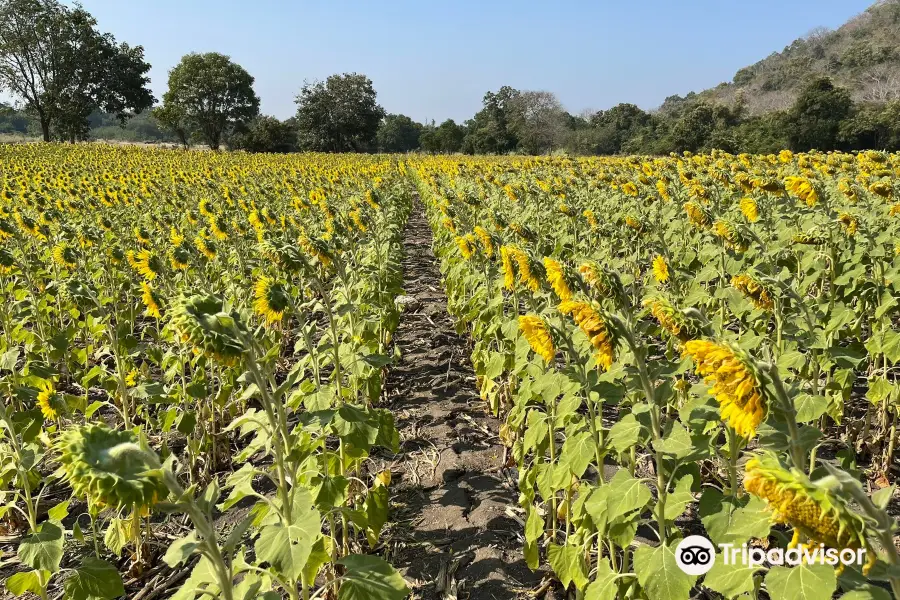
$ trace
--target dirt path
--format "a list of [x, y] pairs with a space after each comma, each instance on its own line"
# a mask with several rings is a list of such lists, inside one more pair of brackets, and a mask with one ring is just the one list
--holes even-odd
[[515, 472], [502, 469], [503, 449], [495, 435], [500, 423], [484, 411], [487, 405], [478, 398], [466, 340], [455, 333], [453, 321], [447, 312], [437, 263], [431, 249], [432, 236], [420, 202], [416, 201], [405, 232], [404, 282], [406, 307], [394, 339], [403, 354], [400, 363], [392, 371], [387, 382], [388, 406], [394, 411], [401, 434], [401, 450], [396, 463], [392, 519], [391, 560], [413, 586], [413, 599], [510, 599], [539, 583], [540, 577], [527, 568], [522, 555], [521, 525], [506, 514], [507, 508], [516, 506]]

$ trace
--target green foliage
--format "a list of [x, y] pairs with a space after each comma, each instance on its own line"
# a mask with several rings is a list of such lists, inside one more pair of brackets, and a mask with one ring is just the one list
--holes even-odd
[[133, 112], [139, 112], [150, 107], [155, 99], [147, 88], [150, 65], [145, 62], [142, 47], [119, 44], [111, 34], [102, 34], [96, 28], [96, 20], [80, 6], [69, 7], [52, 0], [3, 0], [0, 4], [0, 86], [22, 103], [27, 113], [38, 120], [44, 140], [49, 141], [51, 136], [70, 141], [85, 139], [88, 133], [88, 117], [98, 109], [115, 115], [123, 125]]
[[790, 148], [795, 151], [807, 151], [811, 149], [829, 150], [838, 148], [839, 134], [842, 121], [850, 116], [853, 102], [847, 89], [835, 87], [829, 78], [819, 78], [809, 83], [801, 92], [795, 104], [788, 114], [787, 123], [789, 129], [788, 138]]
[[154, 111], [155, 118], [178, 135], [184, 143], [190, 135], [199, 137], [212, 149], [217, 150], [220, 146], [224, 136], [243, 126], [259, 113], [259, 100], [253, 89], [254, 78], [244, 69], [222, 54], [212, 52], [203, 54], [192, 53], [184, 56], [179, 64], [169, 72], [168, 90], [164, 95], [162, 108]]
[[448, 119], [436, 127], [433, 125], [425, 126], [420, 136], [421, 148], [427, 152], [436, 153], [452, 153], [461, 151], [466, 135], [466, 127], [457, 124], [453, 119]]
[[231, 149], [253, 152], [285, 153], [295, 151], [297, 147], [296, 133], [291, 122], [285, 121], [283, 122], [274, 117], [262, 115], [252, 120], [244, 131], [234, 135], [228, 142]]
[[346, 73], [328, 77], [325, 82], [305, 83], [296, 99], [297, 107], [296, 122], [299, 144], [303, 150], [334, 152], [364, 152], [376, 149], [376, 137], [382, 119], [385, 115], [384, 109], [377, 103], [377, 96], [371, 80], [363, 74]]
[[417, 149], [420, 145], [420, 137], [422, 133], [422, 125], [415, 122], [408, 116], [397, 114], [387, 114], [380, 125], [376, 135], [379, 151], [388, 153], [407, 152]]

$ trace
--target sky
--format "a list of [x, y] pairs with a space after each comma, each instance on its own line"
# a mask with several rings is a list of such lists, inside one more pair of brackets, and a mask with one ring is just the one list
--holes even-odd
[[97, 18], [99, 29], [133, 45], [142, 45], [151, 68], [151, 87], [158, 100], [165, 91], [168, 72], [185, 53], [215, 51], [228, 55], [254, 77], [263, 113], [286, 119], [295, 112], [294, 99], [305, 80], [316, 81], [335, 73], [360, 72], [372, 79], [381, 105], [390, 113], [402, 113], [420, 121], [467, 120], [480, 108], [483, 95], [507, 85], [524, 90], [553, 91], [570, 113], [603, 109], [627, 101], [646, 109], [657, 108], [667, 96], [702, 90], [730, 80], [737, 70], [781, 49], [817, 26], [835, 28], [870, 5], [873, 0], [647, 0], [639, 1], [603, 0], [458, 0], [452, 1], [406, 0], [149, 0], [82, 0], [82, 5]]

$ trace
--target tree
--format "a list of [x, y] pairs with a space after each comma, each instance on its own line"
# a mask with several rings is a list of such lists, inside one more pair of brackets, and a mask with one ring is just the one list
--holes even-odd
[[230, 148], [252, 152], [286, 153], [296, 151], [296, 132], [290, 123], [279, 121], [276, 117], [266, 116], [259, 116], [249, 123], [247, 130], [238, 134], [231, 140]]
[[213, 150], [219, 149], [223, 139], [237, 128], [244, 126], [259, 113], [259, 100], [253, 89], [254, 78], [242, 67], [231, 61], [228, 56], [212, 52], [203, 54], [193, 53], [184, 56], [178, 65], [169, 72], [168, 90], [163, 97], [162, 111], [157, 110], [154, 115], [163, 124], [177, 133], [180, 128], [188, 137], [194, 135], [200, 137]]
[[835, 86], [829, 78], [817, 78], [803, 88], [790, 111], [787, 122], [789, 146], [795, 151], [807, 151], [814, 148], [825, 150], [838, 149], [841, 122], [851, 114], [853, 105], [850, 94], [846, 89]]
[[301, 147], [307, 150], [331, 152], [364, 152], [376, 149], [376, 135], [386, 111], [377, 103], [377, 96], [371, 80], [364, 75], [355, 73], [329, 76], [324, 82], [305, 83], [296, 99], [298, 107], [296, 118], [298, 138]]
[[392, 153], [403, 152], [408, 152], [419, 148], [422, 125], [415, 122], [408, 116], [395, 114], [387, 114], [381, 124], [376, 135], [379, 151]]
[[509, 128], [518, 140], [518, 150], [527, 154], [544, 154], [562, 146], [567, 135], [567, 124], [569, 116], [553, 93], [545, 91], [523, 91], [510, 100]]
[[21, 101], [26, 111], [38, 119], [44, 140], [48, 142], [53, 134], [72, 141], [86, 137], [88, 130], [87, 119], [94, 110], [101, 110], [115, 114], [123, 125], [133, 112], [139, 112], [153, 105], [154, 98], [147, 88], [149, 65], [144, 60], [143, 47], [117, 43], [113, 35], [97, 32], [95, 19], [78, 5], [71, 9], [54, 0], [0, 0], [0, 88]]
[[433, 124], [424, 128], [420, 138], [421, 146], [426, 152], [437, 153], [454, 153], [462, 150], [464, 141], [466, 137], [466, 130], [464, 126], [458, 124], [452, 119], [448, 119], [435, 128]]
[[483, 99], [483, 107], [468, 124], [468, 132], [466, 138], [465, 145], [470, 152], [482, 154], [491, 153], [496, 154], [509, 152], [516, 149], [518, 140], [510, 125], [510, 121], [513, 116], [514, 102], [521, 92], [508, 86], [502, 86], [497, 93], [487, 92]]
[[190, 145], [190, 127], [185, 110], [181, 106], [171, 103], [154, 108], [151, 113], [153, 118], [164, 128], [169, 130], [175, 134], [181, 144], [186, 148]]

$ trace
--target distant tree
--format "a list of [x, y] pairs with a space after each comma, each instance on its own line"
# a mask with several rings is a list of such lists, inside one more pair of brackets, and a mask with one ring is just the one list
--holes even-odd
[[379, 151], [392, 153], [409, 152], [420, 147], [420, 136], [422, 132], [422, 125], [413, 121], [409, 116], [398, 114], [387, 114], [380, 125], [376, 135]]
[[177, 132], [181, 128], [188, 136], [195, 135], [207, 143], [211, 149], [218, 150], [224, 137], [246, 124], [259, 113], [259, 100], [253, 89], [254, 78], [243, 68], [221, 54], [212, 52], [203, 54], [192, 53], [183, 57], [179, 64], [169, 72], [169, 90], [164, 94], [162, 110], [155, 111], [155, 116], [161, 123]]
[[80, 6], [67, 7], [54, 0], [0, 0], [0, 89], [21, 101], [26, 111], [38, 119], [44, 140], [49, 141], [54, 133], [62, 139], [74, 140], [86, 137], [88, 129], [87, 119], [96, 109], [115, 114], [122, 125], [135, 112], [139, 112], [152, 106], [154, 99], [147, 87], [150, 65], [144, 62], [143, 47], [117, 43], [113, 35], [97, 32], [95, 19]]
[[377, 103], [377, 95], [371, 80], [364, 75], [355, 73], [329, 76], [324, 82], [305, 83], [296, 99], [298, 107], [296, 118], [298, 138], [301, 147], [306, 150], [333, 152], [362, 152], [375, 150], [377, 144], [376, 135], [386, 111]]
[[598, 135], [596, 139], [601, 142], [597, 149], [599, 154], [615, 154], [620, 153], [628, 140], [637, 136], [645, 128], [651, 124], [652, 119], [651, 115], [633, 104], [621, 103], [607, 110], [598, 112], [591, 116], [590, 123], [594, 128], [603, 131], [603, 135]]
[[170, 103], [154, 108], [151, 113], [153, 117], [162, 127], [171, 131], [185, 148], [189, 147], [191, 134], [191, 125], [188, 121], [185, 109], [179, 105], [170, 102]]
[[513, 117], [514, 101], [520, 94], [519, 90], [504, 85], [497, 93], [490, 92], [486, 93], [483, 99], [483, 107], [468, 124], [465, 145], [470, 152], [482, 154], [492, 154], [506, 153], [516, 149], [518, 141], [510, 122]]
[[297, 149], [296, 138], [296, 132], [290, 123], [280, 121], [276, 117], [266, 116], [259, 116], [252, 120], [244, 131], [236, 135], [230, 140], [229, 145], [232, 149], [243, 150], [251, 152], [285, 153], [292, 152]]
[[853, 104], [850, 94], [846, 89], [835, 86], [829, 78], [817, 78], [804, 87], [789, 112], [787, 121], [788, 133], [788, 141], [791, 149], [797, 151], [807, 151], [811, 149], [831, 150], [839, 147], [839, 135], [842, 121], [851, 114]]
[[866, 149], [887, 150], [891, 151], [900, 149], [900, 101], [895, 101], [884, 105], [868, 104], [859, 108], [852, 117], [842, 121], [839, 136], [843, 145], [850, 149]]
[[509, 128], [518, 141], [518, 150], [527, 154], [541, 154], [548, 153], [562, 146], [567, 135], [568, 115], [554, 94], [546, 91], [523, 91], [509, 101]]
[[466, 128], [458, 124], [452, 119], [448, 119], [436, 127], [432, 125], [424, 128], [420, 138], [421, 148], [427, 152], [436, 153], [453, 153], [460, 152], [463, 148], [464, 139], [466, 138]]

